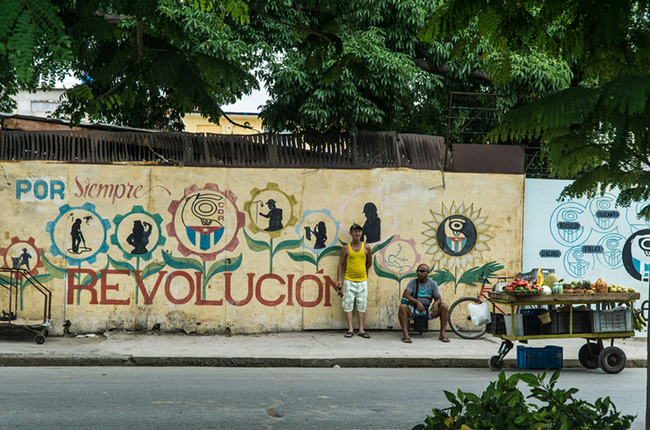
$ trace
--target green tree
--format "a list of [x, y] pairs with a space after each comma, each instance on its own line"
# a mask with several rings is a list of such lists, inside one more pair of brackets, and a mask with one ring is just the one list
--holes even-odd
[[[650, 24], [648, 20], [650, 1], [617, 0], [609, 2], [595, 2], [583, 0], [493, 1], [468, 1], [450, 0], [441, 15], [431, 16], [422, 35], [431, 40], [453, 33], [471, 23], [477, 23], [484, 38], [493, 42], [494, 52], [504, 59], [502, 69], [507, 69], [509, 52], [524, 46], [532, 46], [549, 57], [568, 62], [574, 74], [571, 87], [540, 99], [507, 113], [502, 124], [488, 136], [488, 141], [499, 142], [532, 136], [541, 138], [547, 150], [547, 158], [553, 173], [562, 178], [574, 178], [573, 182], [563, 190], [562, 198], [592, 197], [616, 186], [620, 191], [617, 205], [628, 206], [633, 202], [650, 201], [650, 142], [649, 137], [650, 113], [647, 103], [650, 92]], [[646, 206], [640, 215], [650, 218], [650, 206]]]
[[260, 53], [268, 52], [263, 41], [245, 28], [248, 16], [242, 4], [234, 1], [211, 4], [204, 2], [178, 2], [171, 0], [102, 0], [81, 1], [62, 0], [6, 0], [0, 3], [0, 76], [9, 96], [20, 86], [32, 89], [43, 81], [49, 85], [69, 70], [83, 83], [66, 92], [63, 106], [57, 113], [78, 122], [87, 115], [92, 119], [137, 127], [174, 130], [182, 128], [181, 116], [196, 109], [215, 122], [222, 115], [220, 105], [230, 103], [259, 86], [252, 72], [265, 58]]
[[502, 94], [489, 113], [498, 118], [502, 112], [518, 104], [522, 98], [540, 96], [569, 86], [571, 74], [565, 62], [552, 60], [531, 49], [511, 52], [511, 66], [506, 80], [489, 69], [500, 64], [490, 54], [489, 41], [479, 37], [477, 24], [469, 22], [463, 32], [424, 42], [417, 37], [425, 28], [428, 16], [437, 13], [445, 3], [420, 0], [386, 0], [318, 1], [299, 9], [293, 2], [277, 0], [249, 4], [252, 21], [260, 9], [284, 23], [294, 25], [293, 39], [284, 33], [276, 40], [269, 31], [267, 40], [279, 54], [268, 65], [265, 76], [271, 98], [260, 114], [272, 130], [319, 131], [396, 130], [402, 132], [445, 134], [450, 91]]

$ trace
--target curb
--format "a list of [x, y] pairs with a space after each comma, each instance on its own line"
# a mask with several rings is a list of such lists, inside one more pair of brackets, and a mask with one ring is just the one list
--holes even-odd
[[[488, 368], [488, 358], [477, 359], [462, 358], [458, 359], [440, 358], [351, 358], [329, 359], [249, 357], [148, 357], [120, 356], [98, 357], [64, 356], [35, 356], [13, 355], [0, 355], [0, 367], [28, 367], [117, 366], [164, 367], [271, 367], [318, 368], [331, 368], [337, 366], [341, 368]], [[631, 359], [626, 362], [626, 368], [647, 368], [647, 360], [641, 359]], [[583, 368], [577, 359], [563, 360], [563, 368]], [[505, 359], [503, 368], [516, 368], [516, 359]]]

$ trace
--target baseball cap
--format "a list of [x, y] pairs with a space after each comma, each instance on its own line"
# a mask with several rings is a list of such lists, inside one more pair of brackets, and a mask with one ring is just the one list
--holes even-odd
[[359, 224], [355, 223], [353, 223], [350, 227], [349, 231], [351, 232], [355, 230], [362, 230], [362, 228]]

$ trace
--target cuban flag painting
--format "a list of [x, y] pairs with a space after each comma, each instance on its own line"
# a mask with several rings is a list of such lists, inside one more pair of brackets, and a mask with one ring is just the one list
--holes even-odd
[[186, 226], [186, 233], [188, 238], [193, 245], [198, 246], [202, 250], [209, 250], [211, 246], [217, 244], [223, 235], [224, 231], [223, 226]]

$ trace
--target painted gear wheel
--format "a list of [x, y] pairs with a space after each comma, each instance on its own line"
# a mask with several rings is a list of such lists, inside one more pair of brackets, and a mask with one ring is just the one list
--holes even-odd
[[[13, 261], [11, 261], [12, 256], [8, 256], [10, 261], [7, 261], [8, 255], [9, 250], [15, 247], [23, 248], [27, 249], [29, 248], [33, 249], [36, 255], [36, 259], [34, 264], [30, 264], [30, 268], [29, 272], [32, 276], [36, 276], [38, 273], [38, 268], [44, 267], [43, 262], [41, 256], [42, 249], [35, 247], [35, 240], [32, 236], [27, 240], [21, 240], [16, 236], [11, 239], [11, 243], [5, 248], [0, 248], [0, 254], [4, 259], [4, 267], [14, 267]], [[22, 277], [21, 273], [17, 275]], [[20, 244], [26, 244], [21, 246]]]
[[[181, 199], [172, 201], [168, 207], [168, 211], [172, 216], [172, 221], [166, 227], [168, 236], [176, 238], [178, 244], [177, 248], [182, 255], [186, 257], [192, 254], [196, 255], [203, 261], [213, 261], [219, 253], [226, 251], [233, 251], [239, 244], [238, 233], [245, 223], [245, 214], [238, 209], [236, 205], [237, 198], [231, 190], [220, 191], [218, 185], [211, 183], [207, 183], [203, 189], [195, 185], [185, 188], [183, 197]], [[192, 194], [202, 190], [208, 190], [219, 194], [224, 197], [232, 206], [235, 210], [236, 214], [236, 226], [231, 239], [224, 247], [212, 252], [202, 252], [193, 250], [184, 244], [176, 229], [177, 217], [182, 217], [182, 210], [181, 206]]]
[[[262, 189], [254, 188], [250, 193], [252, 197], [250, 201], [245, 202], [243, 210], [248, 213], [250, 221], [247, 227], [254, 234], [262, 232], [267, 233], [271, 239], [280, 237], [282, 231], [291, 226], [295, 226], [298, 220], [294, 213], [294, 208], [297, 203], [297, 200], [294, 195], [289, 195], [280, 189], [278, 183], [267, 183], [266, 188]], [[259, 196], [266, 192], [274, 192], [280, 194], [285, 197], [291, 209], [291, 213], [288, 221], [284, 223], [282, 228], [273, 231], [269, 231], [261, 228], [253, 221], [253, 217], [251, 211], [254, 202], [258, 201], [258, 196]]]
[[[384, 268], [401, 276], [407, 273], [413, 272], [421, 260], [421, 255], [417, 252], [415, 239], [412, 238], [407, 240], [400, 237], [400, 235], [395, 235], [387, 246], [386, 246], [379, 251], [381, 255], [381, 264]], [[410, 264], [404, 264], [405, 269], [399, 268], [397, 271], [395, 266], [399, 266], [399, 262], [397, 262], [399, 255], [390, 254], [386, 255], [388, 249], [392, 247], [395, 244], [405, 244], [405, 247], [410, 248], [410, 250], [405, 252], [413, 253], [413, 262]], [[391, 263], [391, 258], [394, 260]]]
[[[125, 259], [129, 260], [135, 257], [139, 257], [146, 261], [151, 260], [153, 251], [160, 246], [163, 246], [166, 242], [166, 238], [162, 234], [162, 226], [163, 218], [158, 214], [151, 214], [145, 211], [142, 206], [136, 205], [138, 206], [133, 206], [130, 212], [124, 215], [116, 215], [113, 219], [113, 223], [115, 226], [115, 230], [110, 239], [112, 245], [116, 245], [122, 252]], [[158, 233], [158, 239], [148, 252], [140, 254], [134, 254], [129, 252], [124, 249], [118, 237], [118, 233], [120, 226], [124, 219], [134, 214], [138, 214], [152, 219], [156, 225]]]
[[[61, 256], [66, 258], [70, 266], [77, 266], [84, 262], [91, 264], [95, 263], [99, 254], [108, 252], [109, 247], [107, 240], [107, 232], [111, 227], [111, 223], [107, 218], [103, 218], [97, 213], [93, 204], [86, 202], [82, 206], [72, 207], [66, 204], [59, 208], [59, 214], [55, 220], [47, 222], [46, 232], [50, 234], [52, 244], [49, 250], [53, 256]], [[95, 252], [87, 257], [83, 258], [76, 258], [70, 256], [60, 249], [56, 242], [55, 235], [56, 226], [67, 213], [77, 210], [85, 211], [94, 215], [100, 222], [102, 229], [102, 235], [101, 244]]]
[[339, 235], [340, 226], [339, 222], [335, 220], [330, 211], [326, 209], [315, 211], [308, 210], [303, 213], [303, 216], [299, 223], [295, 227], [295, 232], [299, 237], [303, 237], [304, 234], [303, 229], [303, 224], [307, 217], [313, 214], [319, 213], [323, 214], [332, 220], [332, 222], [336, 227], [335, 234], [331, 236], [335, 239], [328, 245], [323, 248], [319, 249], [315, 249], [314, 247], [303, 241], [302, 248], [307, 249], [311, 251], [317, 255], [319, 254], [336, 243]]

